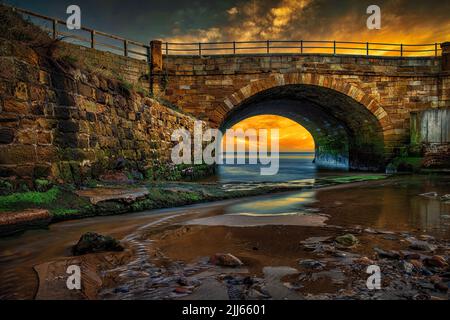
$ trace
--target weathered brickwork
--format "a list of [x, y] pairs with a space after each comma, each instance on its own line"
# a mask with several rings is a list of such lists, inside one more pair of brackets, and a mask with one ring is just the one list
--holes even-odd
[[74, 62], [75, 65], [80, 66], [87, 71], [103, 75], [109, 78], [119, 78], [125, 82], [130, 84], [138, 88], [142, 88], [148, 91], [150, 86], [149, 71], [149, 66], [147, 61], [143, 58], [139, 59], [128, 58], [123, 56], [112, 53], [75, 45], [64, 42], [60, 42], [54, 54], [54, 56], [63, 60], [67, 59]]
[[[393, 154], [397, 148], [409, 142], [410, 112], [450, 106], [450, 74], [441, 71], [441, 57], [418, 58], [367, 57], [320, 55], [279, 55], [207, 56], [203, 57], [183, 56], [164, 56], [164, 75], [167, 79], [165, 86], [160, 88], [169, 100], [177, 103], [183, 110], [187, 111], [217, 127], [221, 125], [232, 111], [245, 103], [251, 98], [271, 88], [288, 85], [312, 85], [331, 89], [350, 97], [372, 113], [378, 120], [382, 128], [387, 156]], [[346, 116], [351, 119], [352, 114]]]
[[[171, 136], [173, 130], [181, 127], [193, 129], [194, 118], [172, 110], [147, 97], [128, 88], [123, 82], [111, 79], [99, 74], [67, 66], [63, 66], [63, 62], [39, 56], [31, 49], [18, 43], [1, 41], [0, 49], [0, 176], [14, 176], [25, 178], [54, 177], [70, 182], [97, 176], [107, 169], [119, 158], [127, 159], [132, 167], [141, 172], [158, 165], [169, 162], [172, 145]], [[130, 65], [137, 64], [131, 59], [115, 56], [115, 63]], [[96, 52], [98, 56], [95, 61], [104, 61], [105, 53]], [[95, 53], [88, 50], [86, 58]]]

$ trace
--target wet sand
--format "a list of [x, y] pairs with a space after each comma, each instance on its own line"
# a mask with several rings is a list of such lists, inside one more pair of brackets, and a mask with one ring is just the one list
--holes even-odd
[[[32, 266], [48, 264], [54, 277], [63, 271], [63, 259], [71, 259], [69, 250], [83, 232], [92, 231], [112, 235], [121, 240], [126, 249], [126, 259], [118, 259], [115, 253], [85, 256], [91, 266], [97, 258], [102, 268], [89, 270], [99, 278], [100, 282], [89, 276], [90, 293], [78, 298], [102, 299], [372, 299], [448, 299], [442, 287], [448, 280], [448, 264], [441, 267], [429, 266], [431, 257], [442, 256], [448, 263], [450, 226], [450, 205], [439, 197], [450, 193], [449, 178], [406, 177], [374, 182], [327, 188], [310, 192], [294, 192], [141, 213], [115, 217], [96, 218], [55, 224], [47, 231], [30, 231], [23, 235], [0, 242], [0, 263], [2, 271], [1, 298], [33, 298], [38, 291], [38, 298], [45, 298], [42, 282], [39, 289]], [[383, 291], [369, 291], [366, 286], [366, 268], [371, 262], [383, 268]], [[208, 258], [218, 253], [230, 253], [242, 261], [243, 267], [231, 268], [215, 265]], [[359, 242], [348, 247], [336, 243], [336, 238], [346, 234], [354, 234]], [[410, 249], [411, 241], [423, 241], [437, 248], [433, 251], [419, 251]], [[67, 295], [64, 286], [48, 286], [63, 298], [74, 298]], [[403, 271], [412, 263], [419, 265], [412, 272]], [[420, 196], [428, 192], [437, 192], [438, 196]]]

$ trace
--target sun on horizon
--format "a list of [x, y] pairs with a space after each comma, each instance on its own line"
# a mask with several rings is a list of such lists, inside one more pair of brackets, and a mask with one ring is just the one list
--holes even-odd
[[253, 129], [257, 130], [262, 129], [279, 129], [279, 152], [315, 152], [315, 145], [314, 140], [309, 131], [298, 123], [288, 118], [274, 115], [259, 115], [257, 116], [247, 118], [233, 126], [232, 129], [243, 129], [241, 130]]

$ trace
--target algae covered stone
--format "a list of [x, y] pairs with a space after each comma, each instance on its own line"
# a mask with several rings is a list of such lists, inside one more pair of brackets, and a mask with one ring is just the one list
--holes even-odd
[[119, 241], [110, 236], [104, 236], [93, 232], [89, 232], [83, 235], [82, 235], [80, 239], [77, 244], [73, 248], [73, 255], [82, 255], [90, 253], [107, 252], [119, 252], [124, 250], [123, 246], [121, 245]]

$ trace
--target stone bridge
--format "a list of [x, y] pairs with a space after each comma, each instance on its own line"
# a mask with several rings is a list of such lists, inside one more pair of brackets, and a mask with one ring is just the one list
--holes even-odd
[[189, 56], [163, 55], [159, 44], [155, 41], [152, 46], [152, 89], [179, 106], [182, 110], [208, 122], [211, 126], [225, 129], [248, 117], [264, 114], [280, 115], [294, 120], [310, 131], [316, 143], [316, 161], [318, 165], [330, 167], [347, 167], [352, 169], [369, 170], [382, 170], [390, 159], [401, 152], [410, 142], [410, 114], [429, 109], [450, 107], [449, 43], [443, 45], [442, 57], [382, 57], [349, 55], [301, 54], [218, 55], [206, 56]]

